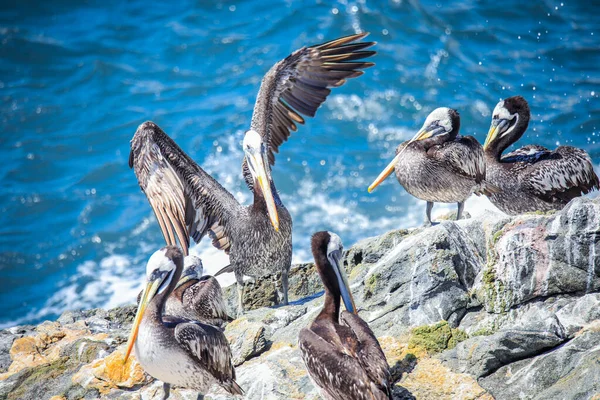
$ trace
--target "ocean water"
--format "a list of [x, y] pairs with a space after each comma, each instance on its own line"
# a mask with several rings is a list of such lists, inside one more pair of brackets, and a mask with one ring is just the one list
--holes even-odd
[[[221, 2], [185, 1], [150, 5], [146, 2], [57, 0], [52, 2], [10, 1], [0, 4], [0, 211], [0, 327], [55, 318], [66, 309], [115, 306], [133, 301], [142, 284], [146, 259], [164, 243], [157, 223], [127, 164], [130, 139], [142, 121], [153, 120], [202, 166], [245, 204], [252, 200], [240, 176], [242, 134], [248, 126], [260, 80], [270, 66], [296, 48], [367, 30], [377, 45], [376, 66], [334, 91], [322, 108], [283, 145], [272, 176], [294, 220], [294, 261], [310, 261], [309, 240], [311, 233], [324, 229], [337, 232], [348, 247], [358, 240], [393, 229], [421, 225], [426, 204], [406, 194], [392, 176], [370, 196], [365, 189], [392, 157], [397, 144], [413, 135], [431, 110], [442, 105], [457, 108], [462, 116], [461, 131], [484, 141], [493, 108], [499, 99], [520, 93], [528, 99], [533, 115], [529, 130], [520, 144], [536, 143], [550, 147], [567, 144], [587, 149], [597, 166], [600, 159], [600, 6], [597, 2], [544, 0], [492, 2], [468, 1], [269, 1]], [[207, 270], [214, 271], [227, 264], [227, 257], [203, 243], [191, 251], [202, 256]], [[494, 207], [485, 198], [469, 199], [466, 210], [473, 215]], [[455, 205], [436, 205], [433, 216], [454, 209]]]

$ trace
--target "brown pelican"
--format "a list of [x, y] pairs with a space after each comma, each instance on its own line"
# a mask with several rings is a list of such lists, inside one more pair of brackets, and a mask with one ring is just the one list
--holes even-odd
[[191, 320], [161, 315], [167, 298], [174, 289], [181, 276], [183, 267], [183, 254], [178, 247], [168, 246], [152, 254], [148, 262], [146, 272], [147, 284], [143, 292], [132, 327], [125, 357], [126, 362], [134, 345], [137, 359], [147, 373], [165, 383], [165, 397], [168, 397], [168, 385], [173, 384], [205, 393], [213, 384], [217, 384], [231, 394], [242, 395], [243, 391], [235, 381], [235, 371], [231, 361], [231, 350], [228, 342], [222, 331], [214, 326]]
[[[358, 315], [340, 260], [343, 248], [341, 240], [336, 234], [323, 231], [314, 234], [312, 238], [312, 249], [316, 267], [325, 288], [325, 299], [323, 309], [310, 326], [301, 330], [299, 334], [299, 345], [305, 365], [314, 384], [320, 388], [322, 394], [326, 399], [347, 400], [368, 400], [391, 399], [391, 377], [386, 359], [378, 341], [369, 327]], [[347, 310], [340, 313], [340, 295]]]
[[243, 176], [249, 188], [254, 194], [254, 203], [247, 207], [240, 205], [231, 194], [201, 168], [186, 154], [155, 123], [147, 122], [139, 126], [131, 142], [130, 165], [134, 170], [142, 190], [146, 195], [155, 213], [167, 244], [176, 245], [176, 237], [187, 255], [190, 236], [198, 243], [207, 233], [212, 239], [212, 244], [230, 255], [230, 266], [227, 271], [234, 271], [238, 287], [238, 309], [242, 313], [243, 275], [257, 278], [281, 270], [283, 293], [283, 303], [287, 304], [288, 273], [291, 264], [292, 246], [291, 236], [292, 224], [291, 217], [278, 195], [271, 177], [271, 169], [280, 146], [304, 120], [300, 114], [313, 116], [330, 92], [329, 87], [341, 86], [346, 79], [361, 76], [362, 70], [374, 64], [359, 60], [374, 55], [374, 51], [365, 51], [373, 42], [354, 42], [365, 37], [365, 33], [345, 37], [319, 45], [301, 48], [273, 66], [264, 77], [257, 97], [249, 130], [245, 134], [243, 145], [245, 156], [242, 165]]
[[184, 268], [180, 279], [177, 284], [175, 289], [167, 299], [164, 312], [166, 315], [185, 318], [213, 325], [222, 328], [233, 319], [227, 315], [223, 297], [221, 286], [213, 276], [203, 275], [203, 266], [200, 258], [193, 255], [189, 255], [184, 258]]
[[512, 215], [530, 211], [544, 211], [560, 209], [572, 199], [595, 189], [599, 189], [600, 182], [594, 171], [592, 162], [588, 154], [583, 150], [569, 146], [560, 146], [553, 151], [537, 145], [528, 145], [502, 156], [503, 151], [518, 140], [527, 129], [530, 117], [530, 109], [525, 99], [520, 96], [514, 96], [499, 102], [494, 109], [491, 126], [483, 148], [487, 167], [487, 179], [501, 190], [491, 195], [490, 199], [501, 211]]
[[426, 211], [426, 224], [431, 225], [431, 212], [434, 202], [451, 203], [458, 202], [457, 220], [462, 217], [465, 201], [472, 194], [488, 194], [495, 189], [485, 182], [486, 171], [482, 147], [473, 136], [458, 136], [460, 125], [459, 113], [453, 109], [442, 107], [436, 109], [429, 114], [422, 127], [412, 139], [399, 145], [394, 158], [367, 190], [371, 193], [394, 169], [398, 180], [408, 193], [427, 202]]

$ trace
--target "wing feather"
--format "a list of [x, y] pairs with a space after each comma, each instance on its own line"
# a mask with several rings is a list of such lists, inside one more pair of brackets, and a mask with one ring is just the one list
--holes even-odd
[[233, 196], [201, 168], [179, 148], [176, 143], [155, 124], [151, 122], [146, 122], [139, 126], [131, 142], [130, 165], [134, 170], [141, 189], [146, 195], [155, 214], [167, 245], [176, 245], [178, 240], [186, 256], [189, 252], [189, 240], [191, 236], [198, 243], [204, 235], [218, 231], [219, 245], [214, 246], [227, 252], [231, 242], [228, 237], [228, 228], [242, 209]]
[[387, 361], [382, 349], [377, 339], [367, 323], [355, 314], [343, 311], [340, 316], [340, 322], [350, 328], [356, 336], [360, 343], [359, 360], [370, 379], [383, 391], [391, 398], [392, 391], [391, 390], [392, 380]]
[[432, 148], [433, 152], [431, 155], [443, 161], [448, 168], [457, 174], [467, 178], [475, 180], [476, 183], [481, 183], [485, 178], [485, 162], [484, 155], [481, 144], [472, 136], [463, 136], [454, 141], [447, 142], [442, 145]]
[[304, 119], [300, 114], [312, 117], [330, 93], [330, 87], [342, 86], [347, 79], [362, 75], [364, 69], [375, 65], [370, 62], [358, 61], [372, 56], [376, 52], [363, 50], [375, 44], [374, 42], [355, 42], [365, 37], [367, 33], [361, 33], [340, 38], [323, 44], [301, 48], [273, 66], [264, 77], [258, 94], [252, 119], [251, 128], [259, 133], [269, 145], [269, 162], [273, 166], [280, 145], [287, 141], [292, 131], [297, 131], [297, 124], [304, 124]]
[[299, 333], [299, 345], [305, 365], [312, 379], [318, 387], [332, 399], [339, 400], [379, 400], [390, 399], [389, 395], [381, 390], [372, 380], [368, 375], [360, 361], [348, 354], [341, 351], [306, 327]]
[[232, 362], [231, 350], [228, 342], [221, 330], [213, 326], [196, 322], [190, 322], [188, 323], [179, 323], [175, 328], [174, 335], [179, 344], [202, 365], [204, 369], [211, 373], [224, 388], [231, 393], [236, 394], [244, 394], [235, 381], [235, 371]]
[[566, 203], [573, 198], [600, 188], [600, 183], [594, 171], [592, 162], [588, 154], [583, 150], [569, 146], [560, 146], [554, 152], [549, 152], [543, 157], [536, 157], [535, 161], [526, 168], [528, 173], [524, 181], [524, 187], [545, 201]]

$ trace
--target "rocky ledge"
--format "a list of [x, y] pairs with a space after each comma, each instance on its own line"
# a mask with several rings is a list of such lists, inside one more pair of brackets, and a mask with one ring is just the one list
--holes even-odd
[[[378, 336], [396, 380], [395, 395], [396, 399], [600, 399], [600, 200], [576, 199], [560, 212], [509, 217], [491, 212], [478, 218], [443, 222], [433, 227], [394, 231], [356, 243], [345, 253], [345, 264], [360, 313]], [[22, 326], [0, 331], [0, 399], [162, 399], [162, 385], [144, 373], [133, 357], [123, 365], [122, 356], [135, 309], [129, 306], [115, 309], [66, 312], [56, 321], [33, 326]], [[322, 288], [311, 264], [295, 265], [290, 279], [292, 304], [285, 307], [271, 307], [277, 297], [270, 278], [253, 284], [246, 289], [245, 301], [250, 311], [227, 326], [226, 334], [231, 343], [239, 382], [249, 399], [314, 399], [319, 398], [306, 373], [297, 345], [297, 333], [315, 317], [322, 304]], [[195, 399], [196, 393], [175, 388], [170, 392], [173, 399]], [[229, 396], [215, 388], [206, 399], [225, 399]], [[226, 289], [227, 301], [233, 306], [236, 290]]]

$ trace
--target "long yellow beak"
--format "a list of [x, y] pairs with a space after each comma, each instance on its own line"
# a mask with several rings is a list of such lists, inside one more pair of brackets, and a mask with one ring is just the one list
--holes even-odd
[[124, 361], [125, 363], [127, 361], [135, 343], [139, 331], [139, 327], [143, 318], [147, 305], [154, 296], [160, 285], [160, 281], [152, 281], [154, 282], [149, 282], [144, 290], [142, 297], [139, 303], [137, 312], [133, 323], [131, 332], [128, 341], [127, 349]]
[[270, 182], [267, 175], [266, 170], [265, 164], [261, 156], [250, 155], [252, 158], [251, 162], [253, 162], [257, 176], [256, 178], [265, 199], [266, 204], [268, 213], [272, 224], [275, 230], [279, 232], [279, 219], [272, 192]]
[[390, 175], [394, 170], [395, 166], [400, 159], [400, 157], [405, 149], [412, 143], [416, 141], [425, 139], [431, 137], [433, 133], [432, 131], [428, 131], [423, 128], [419, 130], [415, 136], [407, 142], [394, 158], [378, 176], [368, 188], [368, 192], [370, 193]]
[[483, 146], [483, 150], [486, 151], [490, 143], [494, 140], [498, 133], [499, 129], [499, 120], [493, 120], [487, 135], [485, 142]]

